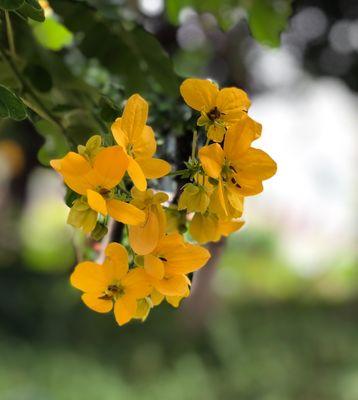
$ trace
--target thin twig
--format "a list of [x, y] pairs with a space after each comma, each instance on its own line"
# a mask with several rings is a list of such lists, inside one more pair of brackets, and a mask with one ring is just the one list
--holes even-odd
[[111, 218], [109, 218], [108, 227], [108, 232], [106, 236], [103, 239], [101, 243], [101, 246], [99, 254], [96, 261], [98, 263], [103, 263], [105, 259], [105, 252], [106, 248], [112, 239], [113, 229], [114, 231], [115, 221]]
[[5, 17], [7, 34], [9, 46], [10, 53], [12, 58], [15, 59], [16, 59], [16, 51], [14, 37], [11, 21], [9, 13], [6, 9], [5, 12]]
[[191, 159], [193, 159], [193, 161], [196, 157], [196, 150], [198, 137], [198, 133], [196, 129], [194, 129], [193, 134], [192, 144], [192, 148]]
[[[57, 126], [61, 131], [66, 138], [69, 143], [75, 146], [76, 144], [73, 139], [68, 133], [64, 127], [58, 119], [54, 116], [52, 114], [43, 103], [36, 94], [31, 87], [22, 76], [12, 59], [8, 56], [5, 50], [0, 45], [0, 54], [5, 61], [8, 65], [22, 86], [23, 91], [29, 94], [35, 103], [36, 102], [38, 107], [34, 107], [28, 106], [31, 108], [40, 115]], [[41, 111], [37, 112], [37, 111], [40, 107]]]

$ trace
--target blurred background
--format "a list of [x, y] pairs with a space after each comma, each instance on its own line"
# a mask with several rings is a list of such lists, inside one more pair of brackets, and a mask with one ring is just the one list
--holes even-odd
[[[232, 399], [261, 400], [358, 400], [358, 272], [357, 251], [358, 3], [353, 0], [306, 0], [293, 2], [291, 11], [284, 1], [266, 2], [274, 5], [275, 13], [263, 8], [254, 28], [255, 36], [261, 36], [261, 43], [253, 39], [248, 26], [245, 9], [238, 1], [217, 2], [146, 0], [124, 2], [112, 0], [109, 5], [120, 8], [122, 18], [139, 24], [154, 35], [171, 57], [175, 72], [181, 77], [194, 76], [211, 78], [223, 86], [235, 85], [246, 89], [252, 100], [250, 115], [263, 124], [262, 138], [256, 143], [278, 162], [278, 174], [266, 183], [264, 193], [246, 200], [245, 227], [218, 246], [219, 261], [195, 276], [192, 296], [177, 310], [166, 305], [154, 309], [145, 323], [132, 323], [120, 329], [111, 315], [96, 314], [81, 304], [79, 293], [69, 286], [68, 278], [75, 262], [74, 231], [66, 224], [67, 208], [63, 201], [64, 187], [56, 173], [38, 163], [37, 154], [44, 141], [28, 122], [0, 121], [0, 400], [160, 399], [171, 400]], [[61, 25], [62, 32], [38, 32], [38, 40], [55, 52], [66, 52], [66, 63], [74, 74], [84, 75], [88, 83], [110, 92], [108, 77], [95, 56], [85, 60], [70, 47], [77, 34]], [[276, 48], [269, 47], [276, 40], [267, 27], [273, 18], [287, 20], [287, 25], [281, 36], [281, 45]], [[57, 2], [49, 2], [46, 12], [53, 13]]]

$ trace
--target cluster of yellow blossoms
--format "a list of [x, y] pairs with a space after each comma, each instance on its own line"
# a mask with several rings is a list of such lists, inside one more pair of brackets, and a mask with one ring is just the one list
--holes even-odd
[[86, 261], [78, 264], [71, 276], [71, 284], [83, 292], [82, 300], [90, 308], [98, 312], [105, 313], [113, 310], [118, 325], [122, 325], [133, 319], [145, 320], [150, 310], [165, 300], [176, 308], [182, 299], [189, 295], [191, 282], [188, 275], [204, 266], [211, 256], [205, 247], [187, 242], [179, 226], [185, 213], [184, 226], [189, 220], [189, 233], [194, 240], [201, 244], [217, 240], [239, 229], [244, 223], [237, 219], [242, 216], [244, 196], [257, 194], [263, 190], [262, 181], [272, 176], [276, 170], [276, 164], [265, 152], [251, 147], [251, 143], [261, 135], [261, 126], [246, 115], [250, 102], [245, 92], [236, 88], [219, 89], [209, 80], [187, 79], [182, 84], [180, 90], [185, 102], [191, 107], [201, 113], [197, 125], [206, 127], [206, 144], [200, 148], [196, 158], [197, 136], [195, 131], [192, 156], [186, 164], [188, 168], [181, 174], [189, 180], [181, 189], [181, 194], [177, 205], [169, 204], [169, 197], [167, 193], [147, 188], [147, 180], [160, 178], [170, 174], [171, 166], [166, 161], [153, 157], [156, 152], [156, 140], [152, 128], [146, 124], [148, 116], [148, 103], [138, 94], [132, 95], [126, 103], [122, 117], [116, 119], [112, 125], [113, 146], [104, 147], [101, 136], [92, 136], [84, 146], [80, 145], [77, 152], [70, 152], [62, 159], [52, 160], [51, 165], [62, 176], [65, 183], [76, 195], [69, 212], [68, 223], [99, 239], [104, 236], [109, 217], [124, 225], [124, 245], [114, 242], [106, 245], [104, 263]]

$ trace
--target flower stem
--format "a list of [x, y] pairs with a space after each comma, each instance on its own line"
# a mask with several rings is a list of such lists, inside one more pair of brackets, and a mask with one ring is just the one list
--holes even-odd
[[5, 11], [5, 17], [7, 34], [9, 46], [9, 48], [12, 59], [16, 59], [16, 53], [14, 37], [11, 21], [9, 13], [6, 9]]
[[43, 103], [36, 94], [31, 87], [22, 76], [20, 72], [15, 64], [12, 59], [7, 54], [4, 48], [3, 49], [0, 44], [0, 55], [8, 65], [18, 80], [22, 87], [23, 92], [29, 94], [29, 96], [36, 105], [33, 105], [29, 100], [25, 100], [24, 103], [43, 118], [56, 125], [61, 131], [69, 143], [73, 146], [77, 145], [76, 144], [73, 139], [68, 133], [65, 128], [58, 119], [54, 116], [52, 114]]

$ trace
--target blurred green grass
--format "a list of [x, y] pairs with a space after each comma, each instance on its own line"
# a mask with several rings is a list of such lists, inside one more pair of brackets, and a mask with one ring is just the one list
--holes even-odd
[[125, 328], [116, 328], [110, 318], [92, 314], [92, 322], [86, 317], [67, 327], [69, 335], [46, 337], [46, 332], [31, 341], [27, 338], [17, 339], [2, 335], [0, 342], [1, 363], [0, 368], [0, 399], [5, 400], [49, 400], [142, 399], [166, 399], [170, 400], [203, 399], [322, 400], [356, 400], [358, 396], [358, 320], [355, 314], [356, 304], [336, 305], [304, 305], [296, 303], [236, 306], [214, 311], [206, 327], [202, 331], [194, 332], [190, 329], [190, 316], [182, 313], [176, 315], [168, 309], [159, 310], [146, 325], [133, 324]]

